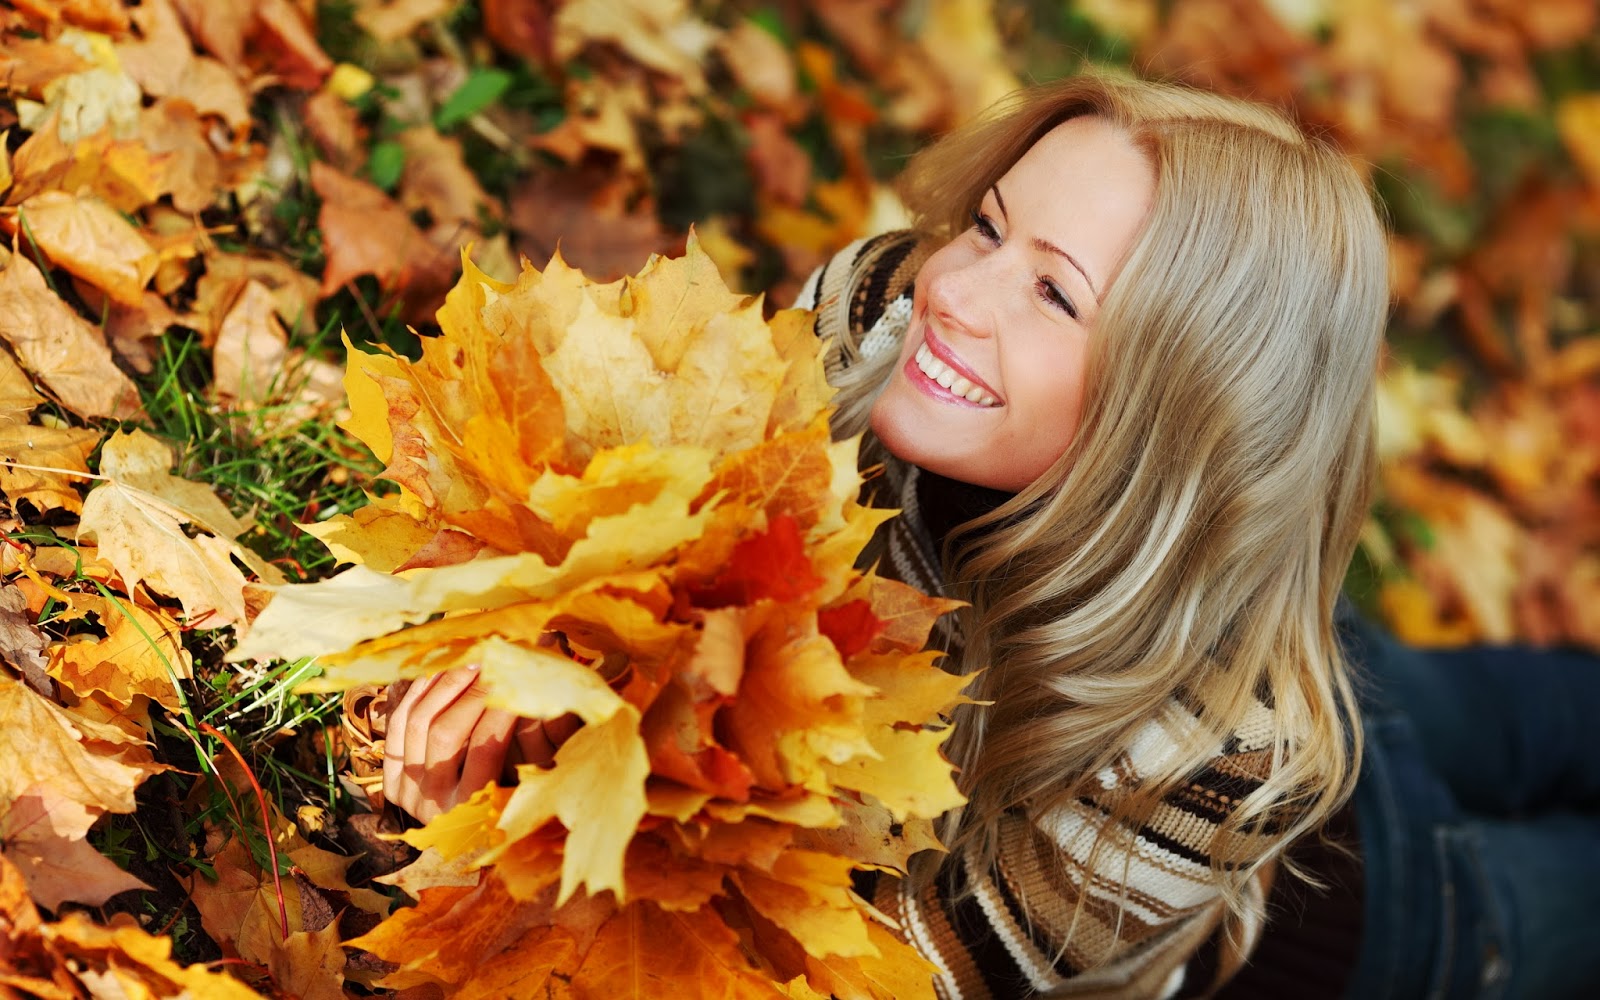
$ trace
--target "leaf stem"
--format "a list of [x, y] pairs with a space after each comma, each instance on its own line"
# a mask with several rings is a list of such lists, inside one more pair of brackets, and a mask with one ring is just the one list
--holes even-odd
[[271, 818], [265, 795], [253, 772], [244, 758], [230, 740], [217, 728], [206, 722], [199, 722], [199, 728], [218, 739], [240, 765], [253, 790], [262, 814], [264, 830], [275, 892], [279, 906], [282, 937], [287, 939], [289, 932], [286, 904], [281, 882]]

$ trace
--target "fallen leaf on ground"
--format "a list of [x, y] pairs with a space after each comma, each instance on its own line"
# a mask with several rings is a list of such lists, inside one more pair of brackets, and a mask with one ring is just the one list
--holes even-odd
[[21, 254], [14, 254], [0, 275], [0, 337], [11, 345], [23, 366], [33, 373], [66, 407], [81, 416], [133, 419], [142, 414], [138, 393], [130, 380], [115, 365], [102, 335], [51, 290], [38, 268]]
[[[46, 909], [58, 910], [64, 901], [99, 906], [121, 892], [153, 888], [121, 869], [82, 838], [57, 832], [52, 823], [51, 812], [61, 810], [83, 814], [82, 805], [61, 798], [42, 785], [36, 787], [0, 808], [0, 853], [21, 872], [34, 899]], [[82, 825], [74, 819], [66, 824], [69, 829]]]

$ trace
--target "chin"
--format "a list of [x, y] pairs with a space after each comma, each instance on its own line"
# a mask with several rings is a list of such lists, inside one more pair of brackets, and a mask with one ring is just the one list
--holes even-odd
[[873, 408], [870, 424], [872, 431], [889, 453], [900, 460], [945, 477], [982, 486], [990, 485], [981, 474], [976, 476], [970, 462], [962, 462], [959, 457], [952, 454], [945, 437], [943, 447], [939, 447], [938, 435], [930, 431], [927, 422], [897, 413], [892, 405], [880, 405]]

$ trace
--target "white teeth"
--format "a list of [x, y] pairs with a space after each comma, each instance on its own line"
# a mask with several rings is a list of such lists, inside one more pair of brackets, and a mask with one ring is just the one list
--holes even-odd
[[956, 395], [983, 406], [995, 406], [998, 401], [991, 395], [967, 379], [956, 374], [954, 370], [933, 355], [925, 343], [920, 345], [915, 353], [914, 358], [918, 366], [927, 377]]

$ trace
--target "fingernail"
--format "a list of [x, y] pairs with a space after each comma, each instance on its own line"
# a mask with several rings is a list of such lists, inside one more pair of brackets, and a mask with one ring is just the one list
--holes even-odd
[[481, 669], [481, 665], [478, 663], [473, 663], [466, 665], [465, 669], [469, 671], [477, 672]]

